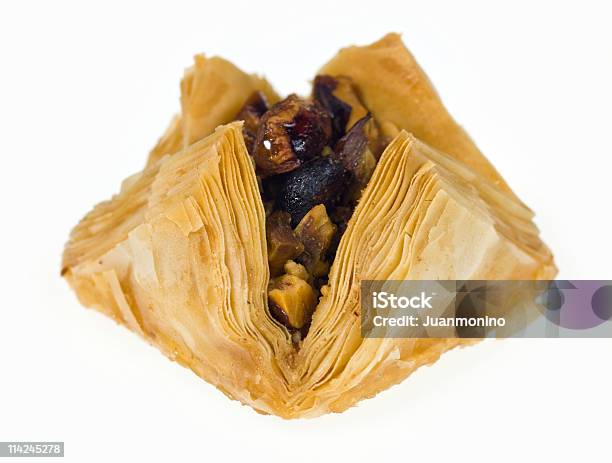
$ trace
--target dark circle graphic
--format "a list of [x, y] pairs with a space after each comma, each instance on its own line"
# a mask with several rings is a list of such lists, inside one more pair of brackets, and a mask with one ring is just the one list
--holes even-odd
[[537, 295], [535, 299], [536, 304], [540, 305], [548, 311], [556, 312], [557, 310], [561, 310], [561, 308], [565, 302], [565, 297], [560, 289], [554, 284], [549, 285], [546, 289]]
[[546, 293], [546, 303], [545, 305], [548, 310], [553, 311], [557, 311], [562, 308], [565, 301], [565, 297], [563, 293], [560, 289], [553, 285], [551, 285]]
[[591, 302], [591, 306], [595, 314], [602, 320], [606, 321], [612, 319], [612, 285], [607, 285], [601, 287], [595, 291], [592, 297]]

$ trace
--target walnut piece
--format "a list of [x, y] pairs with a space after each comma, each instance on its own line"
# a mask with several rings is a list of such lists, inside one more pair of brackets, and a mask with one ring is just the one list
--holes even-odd
[[287, 261], [296, 257], [304, 251], [304, 247], [294, 233], [290, 226], [291, 217], [288, 213], [281, 211], [275, 211], [266, 219], [266, 234], [268, 254], [268, 259], [271, 275], [278, 275]]
[[321, 277], [326, 275], [329, 267], [328, 263], [324, 261], [325, 255], [338, 228], [331, 221], [323, 204], [319, 204], [311, 209], [300, 222], [295, 230], [295, 234], [304, 246], [304, 252], [297, 258], [314, 277]]
[[306, 281], [296, 276], [286, 274], [273, 281], [268, 292], [269, 307], [271, 312], [277, 320], [289, 328], [298, 330], [305, 326], [309, 321], [317, 302], [317, 297], [313, 288]]

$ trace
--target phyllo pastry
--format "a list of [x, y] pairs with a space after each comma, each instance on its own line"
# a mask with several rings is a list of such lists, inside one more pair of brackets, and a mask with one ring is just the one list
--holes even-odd
[[265, 79], [247, 74], [223, 59], [198, 56], [181, 83], [181, 110], [150, 155], [145, 169], [123, 181], [119, 194], [95, 207], [73, 230], [63, 256], [62, 273], [84, 305], [96, 308], [121, 323], [231, 397], [260, 411], [287, 418], [306, 417], [341, 411], [403, 380], [420, 366], [434, 362], [446, 350], [475, 342], [466, 338], [430, 339], [362, 338], [360, 328], [360, 282], [365, 280], [510, 279], [551, 279], [557, 273], [552, 256], [532, 222], [533, 214], [513, 193], [496, 170], [449, 115], [429, 81], [396, 34], [392, 34], [369, 46], [345, 48], [316, 74], [311, 95], [279, 97]]

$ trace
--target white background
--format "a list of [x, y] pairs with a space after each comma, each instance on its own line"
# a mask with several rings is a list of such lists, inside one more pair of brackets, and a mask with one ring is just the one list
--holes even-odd
[[490, 342], [448, 354], [432, 367], [423, 368], [405, 382], [340, 415], [291, 422], [257, 414], [225, 396], [124, 329], [94, 311], [82, 309], [59, 274], [61, 252], [71, 227], [97, 202], [117, 192], [121, 179], [143, 167], [147, 153], [178, 109], [179, 79], [196, 52], [223, 55], [250, 72], [264, 72], [281, 93], [308, 91], [308, 78], [343, 45], [369, 43], [389, 31], [398, 31], [432, 79], [453, 115], [462, 123], [516, 191], [536, 212], [543, 237], [555, 252], [561, 278], [612, 279], [610, 243], [612, 63], [612, 15], [604, 2], [490, 2], [288, 1], [278, 2], [202, 1], [190, 3], [62, 2], [2, 2], [0, 9], [0, 199], [1, 203], [0, 246], [0, 440], [65, 440], [67, 460], [74, 461], [202, 461], [307, 461], [488, 461], [609, 461], [612, 374], [610, 368], [611, 340], [517, 340]]

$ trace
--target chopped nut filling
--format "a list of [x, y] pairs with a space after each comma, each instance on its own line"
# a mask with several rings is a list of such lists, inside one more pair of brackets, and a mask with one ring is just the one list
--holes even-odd
[[303, 265], [295, 262], [296, 261], [290, 260], [285, 263], [284, 268], [286, 274], [292, 275], [297, 277], [305, 281], [309, 281], [311, 276]]
[[299, 223], [295, 230], [295, 234], [299, 240], [303, 243], [304, 250], [298, 259], [312, 276], [319, 278], [327, 275], [325, 270], [328, 266], [324, 261], [328, 249], [337, 230], [337, 226], [333, 224], [328, 216], [324, 204], [319, 204], [310, 210]]
[[288, 327], [298, 330], [302, 328], [307, 323], [316, 305], [317, 300], [317, 296], [313, 287], [303, 280], [293, 275], [286, 274], [272, 281], [268, 294], [270, 309], [277, 319], [283, 323]]
[[329, 272], [338, 244], [361, 194], [372, 174], [384, 145], [378, 126], [366, 109], [349, 77], [316, 76], [311, 99], [304, 99], [293, 94], [269, 108], [262, 94], [256, 92], [246, 102], [236, 118], [244, 120], [243, 133], [247, 148], [253, 158], [266, 212], [266, 236], [271, 279], [268, 289], [268, 305], [272, 316], [289, 330], [295, 343], [299, 343], [307, 333], [318, 299], [326, 286]]
[[268, 258], [270, 270], [273, 276], [278, 275], [284, 267], [286, 262], [302, 254], [304, 250], [304, 244], [297, 238], [290, 225], [291, 216], [287, 212], [281, 211], [274, 211], [268, 218], [266, 222], [266, 234], [268, 250]]

